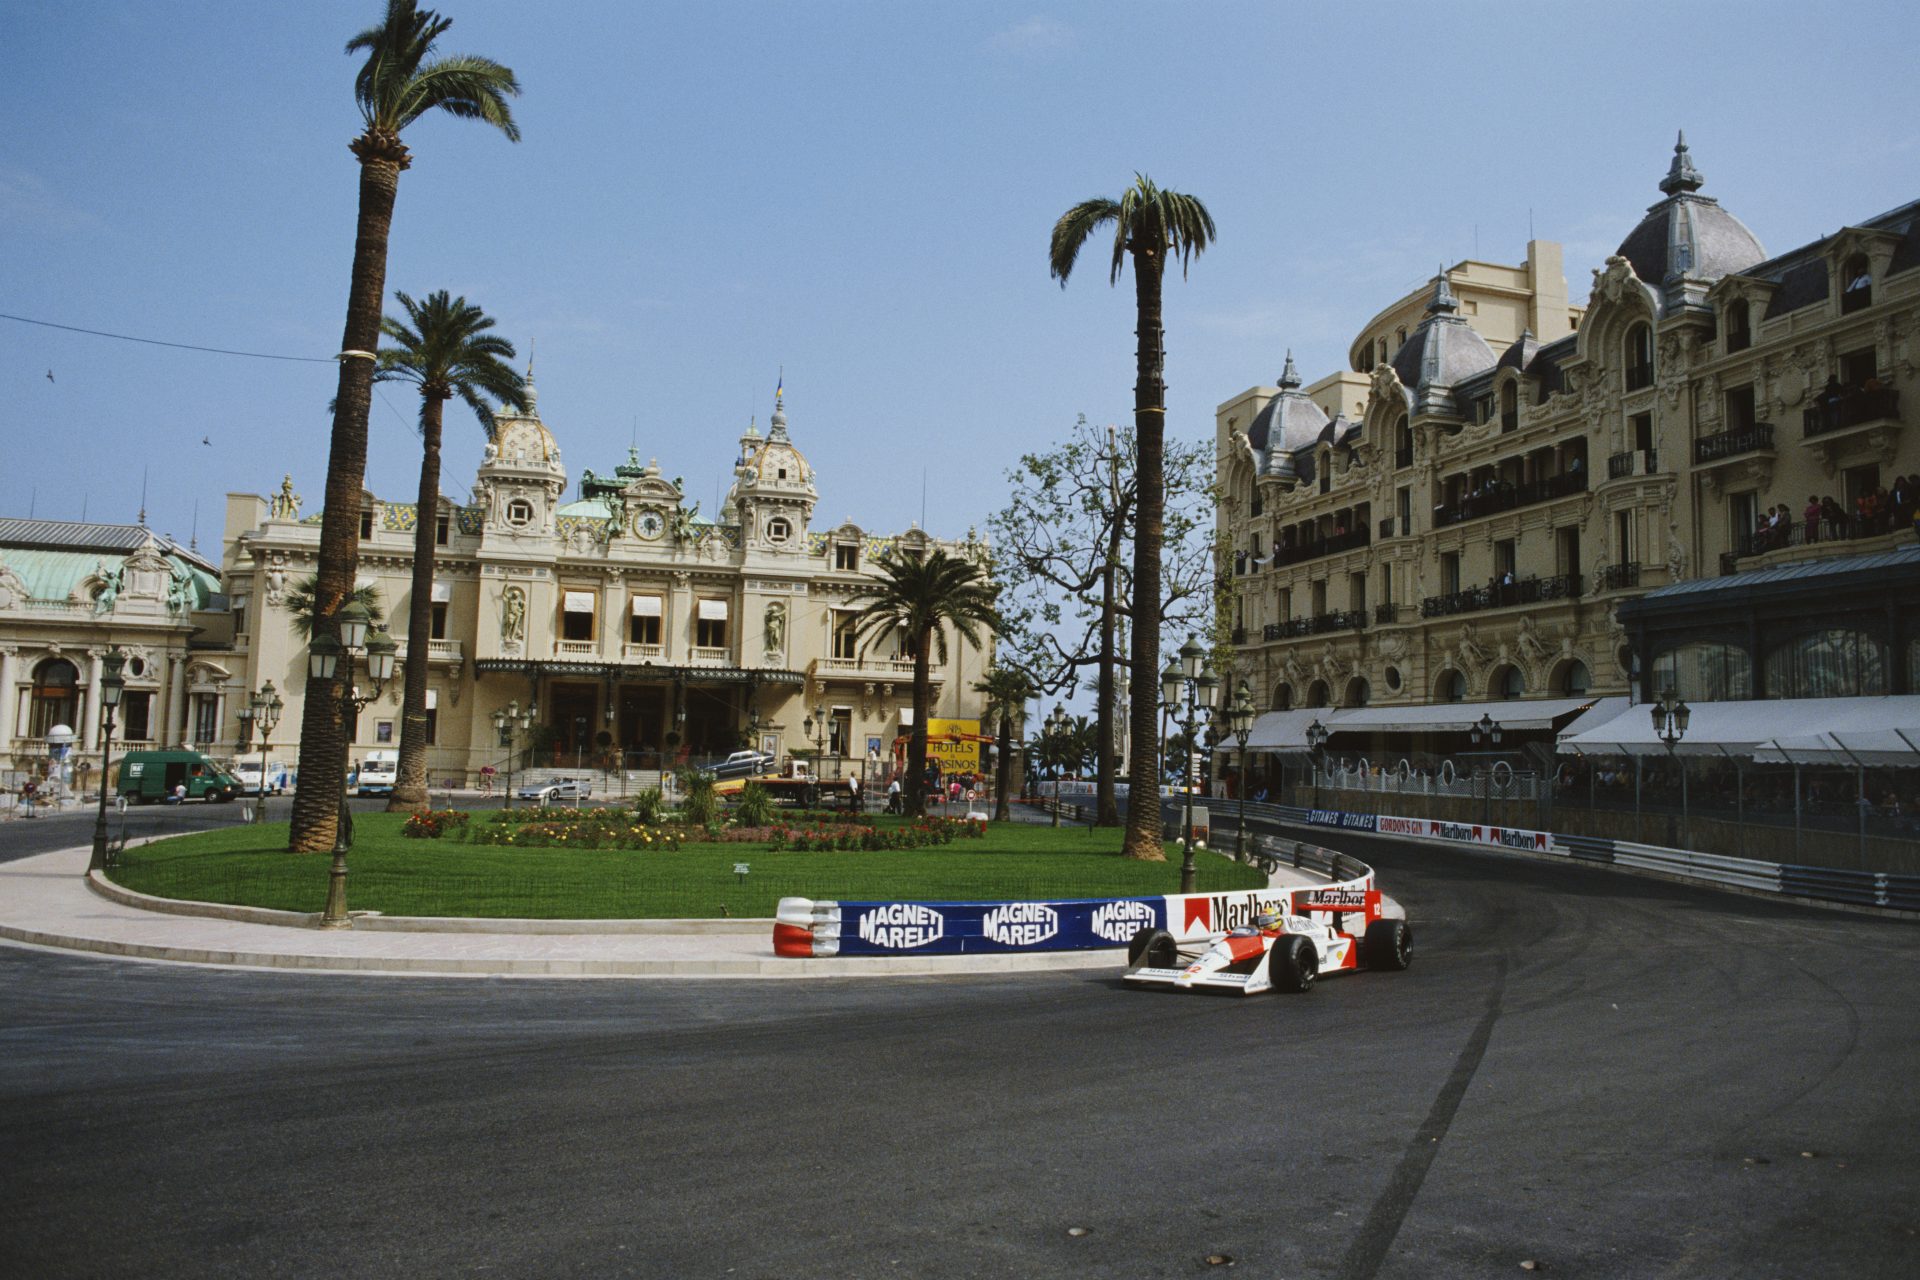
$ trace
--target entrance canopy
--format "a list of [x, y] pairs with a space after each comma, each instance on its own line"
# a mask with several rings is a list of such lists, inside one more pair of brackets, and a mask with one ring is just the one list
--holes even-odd
[[[1329, 708], [1304, 709], [1265, 712], [1256, 717], [1251, 728], [1246, 749], [1250, 752], [1307, 752], [1306, 730], [1318, 717], [1324, 725], [1335, 713]], [[1237, 744], [1232, 738], [1222, 743], [1222, 749], [1230, 749]]]
[[[1556, 723], [1584, 711], [1591, 713], [1608, 702], [1624, 710], [1626, 698], [1572, 698], [1422, 705], [1383, 705], [1353, 708], [1299, 708], [1265, 713], [1255, 718], [1247, 750], [1271, 752], [1307, 752], [1306, 730], [1317, 720], [1334, 736], [1346, 733], [1422, 733], [1467, 732], [1479, 723], [1482, 716], [1489, 716], [1503, 731], [1552, 729]], [[1229, 749], [1235, 746], [1231, 738], [1221, 745]]]
[[[1676, 754], [1742, 756], [1760, 763], [1792, 763], [1847, 766], [1920, 765], [1920, 695], [1810, 699], [1771, 699], [1690, 704], [1691, 718], [1686, 735], [1673, 747]], [[1665, 754], [1667, 749], [1655, 730], [1648, 704], [1639, 704], [1600, 726], [1561, 740], [1560, 752], [1583, 754]]]

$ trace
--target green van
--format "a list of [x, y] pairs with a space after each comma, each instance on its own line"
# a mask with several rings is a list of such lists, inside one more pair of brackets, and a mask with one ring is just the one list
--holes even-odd
[[167, 800], [184, 784], [186, 798], [218, 802], [230, 802], [242, 789], [241, 784], [208, 756], [198, 752], [183, 751], [133, 751], [121, 758], [117, 794], [143, 804]]

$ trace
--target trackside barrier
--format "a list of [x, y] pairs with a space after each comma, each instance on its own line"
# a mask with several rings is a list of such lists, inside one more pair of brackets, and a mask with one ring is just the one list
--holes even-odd
[[1124, 946], [1140, 928], [1163, 928], [1183, 942], [1205, 939], [1237, 926], [1250, 924], [1263, 906], [1280, 902], [1293, 914], [1326, 913], [1380, 916], [1380, 898], [1371, 868], [1350, 856], [1299, 843], [1268, 840], [1267, 861], [1328, 875], [1326, 883], [1276, 886], [1219, 893], [1033, 902], [841, 902], [791, 897], [780, 899], [772, 935], [776, 955], [792, 957], [970, 954], [1104, 949]]
[[[1281, 821], [1396, 837], [1455, 842], [1520, 849], [1592, 863], [1627, 866], [1700, 881], [1823, 901], [1920, 912], [1920, 875], [1849, 870], [1774, 863], [1591, 836], [1554, 833], [1494, 825], [1327, 810], [1291, 810], [1284, 806], [1247, 806], [1250, 818], [1257, 808]], [[1264, 851], [1274, 840], [1259, 836], [1254, 845]]]

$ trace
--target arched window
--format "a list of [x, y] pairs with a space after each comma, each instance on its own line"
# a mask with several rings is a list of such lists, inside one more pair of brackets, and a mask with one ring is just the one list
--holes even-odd
[[1405, 327], [1400, 327], [1395, 330], [1394, 338], [1395, 350], [1405, 345], [1407, 334]]
[[1330, 690], [1326, 682], [1322, 680], [1316, 680], [1309, 689], [1305, 706], [1309, 708], [1323, 708], [1330, 705]]
[[1523, 675], [1517, 666], [1508, 664], [1496, 671], [1490, 683], [1489, 690], [1490, 697], [1501, 700], [1511, 700], [1523, 697], [1525, 693], [1525, 683]]
[[1585, 663], [1577, 659], [1572, 659], [1562, 666], [1555, 679], [1555, 686], [1562, 695], [1573, 697], [1583, 696], [1588, 693], [1591, 683], [1590, 673]]
[[1503, 433], [1517, 430], [1517, 391], [1515, 382], [1509, 381], [1501, 387], [1500, 396], [1501, 428]]
[[1366, 707], [1370, 701], [1370, 683], [1364, 678], [1356, 677], [1348, 683], [1344, 705], [1351, 707]]
[[1271, 705], [1271, 709], [1277, 711], [1292, 710], [1294, 696], [1291, 685], [1283, 682], [1276, 687], [1273, 694]]
[[1872, 283], [1869, 263], [1865, 255], [1855, 254], [1847, 260], [1842, 271], [1841, 312], [1848, 314], [1870, 306], [1872, 299]]
[[1751, 660], [1744, 648], [1721, 642], [1700, 641], [1681, 645], [1663, 651], [1654, 659], [1650, 692], [1655, 695], [1672, 688], [1681, 698], [1697, 701], [1745, 700], [1753, 697]]
[[1768, 648], [1764, 696], [1771, 698], [1809, 698], [1883, 696], [1889, 693], [1885, 647], [1876, 636], [1850, 628], [1831, 628], [1803, 634]]
[[1651, 326], [1645, 323], [1637, 323], [1628, 330], [1624, 345], [1625, 380], [1624, 389], [1630, 393], [1651, 386], [1654, 379], [1653, 343]]
[[59, 724], [77, 729], [79, 721], [78, 671], [72, 662], [60, 658], [47, 658], [34, 669], [28, 735], [35, 739], [44, 739], [48, 731]]
[[1441, 674], [1436, 686], [1436, 696], [1439, 701], [1453, 703], [1465, 701], [1466, 687], [1463, 675], [1459, 671], [1450, 670]]
[[1408, 415], [1402, 414], [1397, 420], [1395, 432], [1396, 467], [1411, 467], [1413, 460], [1413, 438], [1410, 427], [1410, 421]]

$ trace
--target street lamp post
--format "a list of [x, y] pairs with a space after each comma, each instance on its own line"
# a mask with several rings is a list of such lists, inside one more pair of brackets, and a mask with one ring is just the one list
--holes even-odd
[[[1182, 761], [1181, 773], [1185, 803], [1180, 893], [1194, 893], [1195, 877], [1192, 814], [1191, 754], [1202, 712], [1213, 709], [1219, 682], [1210, 665], [1205, 663], [1205, 650], [1191, 636], [1160, 676], [1163, 705], [1174, 713], [1185, 734], [1189, 759]], [[1183, 722], [1177, 718], [1183, 708], [1186, 714]]]
[[1248, 776], [1247, 748], [1254, 714], [1249, 686], [1243, 678], [1237, 685], [1234, 697], [1227, 710], [1227, 722], [1230, 736], [1238, 745], [1240, 760], [1239, 782], [1237, 787], [1238, 811], [1235, 851], [1237, 858], [1244, 859], [1246, 854], [1246, 834], [1245, 811]]
[[523, 732], [529, 730], [536, 714], [535, 708], [531, 703], [525, 711], [521, 711], [516, 698], [504, 708], [494, 710], [492, 719], [499, 736], [499, 745], [506, 749], [507, 774], [503, 808], [510, 811], [512, 806], [513, 743], [516, 730]]
[[[352, 824], [344, 782], [354, 729], [360, 711], [379, 697], [392, 676], [397, 646], [383, 627], [372, 627], [368, 609], [357, 601], [349, 600], [334, 617], [337, 634], [322, 632], [309, 642], [309, 674], [315, 679], [327, 682], [339, 674], [343, 782], [326, 906], [320, 923], [323, 928], [351, 928], [346, 905], [346, 853], [352, 844]], [[354, 651], [364, 649], [372, 692], [365, 695], [357, 693], [352, 679]]]
[[1325, 744], [1332, 732], [1316, 718], [1307, 728], [1305, 735], [1312, 763], [1313, 779], [1313, 808], [1318, 810], [1319, 804], [1320, 776]]
[[270, 679], [251, 698], [250, 705], [242, 714], [248, 714], [260, 733], [261, 766], [260, 781], [260, 797], [256, 822], [266, 822], [266, 807], [268, 791], [268, 755], [270, 734], [277, 724], [284, 704]]
[[[1483, 740], [1494, 746], [1499, 744], [1503, 735], [1503, 727], [1484, 712], [1482, 718], [1469, 729], [1470, 742], [1477, 747]], [[1494, 772], [1490, 766], [1483, 787], [1483, 823], [1491, 823], [1490, 806]]]
[[1071, 720], [1063, 705], [1056, 705], [1055, 711], [1047, 720], [1044, 725], [1047, 744], [1047, 753], [1054, 772], [1054, 796], [1051, 825], [1057, 829], [1060, 819], [1060, 785], [1066, 746], [1067, 734], [1070, 730]]
[[88, 871], [89, 875], [106, 867], [108, 850], [108, 832], [106, 811], [112, 735], [115, 727], [115, 710], [120, 702], [124, 687], [122, 672], [126, 659], [118, 647], [110, 649], [103, 659], [104, 672], [100, 681], [103, 733], [101, 772], [96, 822]]
[[[1676, 746], [1684, 737], [1689, 725], [1691, 710], [1670, 686], [1658, 702], [1651, 705], [1651, 719], [1656, 734], [1663, 743], [1670, 759], [1674, 758]], [[1688, 787], [1686, 770], [1683, 764], [1679, 767], [1682, 786], [1682, 824], [1688, 823]]]

